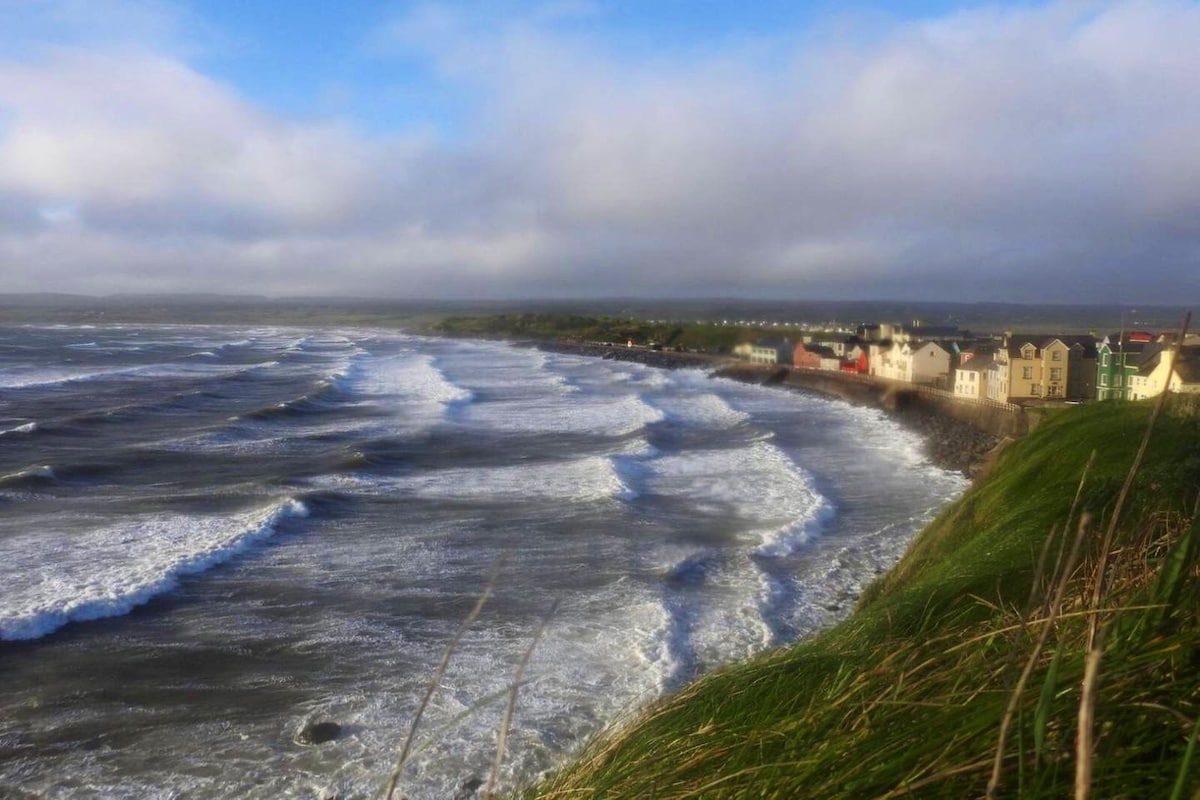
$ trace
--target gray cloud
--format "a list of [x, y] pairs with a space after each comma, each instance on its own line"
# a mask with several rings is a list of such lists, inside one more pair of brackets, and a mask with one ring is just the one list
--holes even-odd
[[180, 60], [157, 52], [74, 46], [0, 63], [0, 276], [10, 290], [143, 291], [191, 290], [447, 296], [676, 293], [1001, 300], [1178, 302], [1200, 294], [1200, 48], [1200, 6], [1187, 2], [1121, 2], [978, 10], [901, 26], [857, 40], [843, 26], [691, 55], [619, 57], [597, 40], [558, 31], [545, 15], [484, 30], [449, 10], [430, 7], [380, 30], [371, 46], [417, 51], [449, 82], [467, 85], [483, 99], [467, 135], [451, 143], [428, 135], [368, 137], [347, 124], [294, 122], [273, 116]]

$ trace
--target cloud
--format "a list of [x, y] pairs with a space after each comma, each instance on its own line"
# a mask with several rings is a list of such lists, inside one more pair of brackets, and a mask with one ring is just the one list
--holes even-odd
[[425, 133], [366, 134], [348, 121], [295, 121], [273, 115], [175, 56], [155, 50], [72, 45], [0, 62], [0, 270], [11, 289], [190, 290], [464, 296], [538, 294], [721, 294], [1071, 301], [1176, 301], [1200, 291], [1200, 84], [1200, 5], [1166, 1], [981, 8], [867, 31], [839, 19], [800, 33], [633, 54], [608, 35], [588, 34], [578, 20], [603, 12], [590, 4], [554, 4], [523, 17], [486, 20], [449, 7], [425, 6], [375, 32], [371, 48], [426, 60], [444, 91], [469, 91], [480, 100], [463, 135], [447, 142]]

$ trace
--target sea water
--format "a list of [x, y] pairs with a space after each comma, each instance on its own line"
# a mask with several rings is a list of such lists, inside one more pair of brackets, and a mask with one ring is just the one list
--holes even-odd
[[[897, 559], [913, 534], [966, 483], [927, 461], [918, 438], [875, 410], [678, 371], [545, 352], [499, 343], [442, 340], [386, 331], [193, 326], [0, 327], [0, 796], [163, 798], [378, 797], [444, 648], [493, 575], [491, 599], [459, 645], [418, 732], [418, 749], [400, 780], [409, 798], [448, 798], [490, 770], [506, 689], [535, 631], [555, 605], [521, 688], [501, 779], [509, 787], [555, 765], [607, 723], [710, 669], [804, 636], [845, 616], [862, 588]], [[293, 742], [303, 724], [326, 718], [343, 726], [338, 740], [312, 748]]]

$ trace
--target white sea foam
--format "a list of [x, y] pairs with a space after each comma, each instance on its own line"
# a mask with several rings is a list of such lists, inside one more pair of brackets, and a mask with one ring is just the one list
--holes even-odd
[[430, 430], [443, 421], [451, 407], [469, 402], [474, 396], [472, 392], [450, 381], [438, 367], [434, 355], [407, 352], [377, 359], [364, 359], [357, 361], [346, 373], [341, 385], [356, 396], [392, 414], [386, 428], [391, 431], [411, 434]]
[[0, 476], [0, 485], [4, 484], [19, 483], [32, 479], [53, 480], [56, 476], [53, 469], [50, 465], [38, 465], [25, 468], [17, 472]]
[[509, 502], [554, 500], [558, 501], [585, 502], [613, 498], [629, 498], [633, 491], [623, 482], [613, 458], [589, 457], [567, 461], [544, 462], [485, 468], [452, 468], [423, 472], [411, 476], [383, 477], [364, 474], [331, 476], [314, 481], [314, 485], [362, 494], [470, 501]]
[[443, 404], [468, 400], [472, 397], [471, 392], [450, 382], [436, 364], [435, 358], [431, 355], [406, 353], [400, 355], [384, 358], [364, 365], [355, 383], [356, 390], [364, 394], [382, 397], [398, 397], [413, 401]]
[[37, 422], [30, 422], [8, 429], [0, 430], [0, 436], [15, 434], [26, 434], [35, 432], [38, 428]]
[[112, 369], [86, 370], [67, 368], [29, 368], [0, 371], [0, 388], [16, 389], [48, 387], [100, 380], [131, 378], [227, 377], [278, 366], [279, 361], [269, 361], [248, 365], [205, 364], [193, 362], [174, 364], [169, 363], [132, 366]]
[[39, 639], [70, 622], [122, 615], [153, 597], [176, 588], [180, 576], [200, 573], [237, 555], [254, 543], [273, 534], [277, 525], [285, 518], [307, 516], [308, 510], [300, 501], [290, 498], [259, 509], [228, 516], [198, 516], [164, 514], [111, 524], [80, 532], [43, 531], [5, 539], [0, 564], [0, 579], [6, 590], [0, 601], [0, 640]]
[[654, 473], [648, 482], [655, 492], [691, 500], [696, 510], [734, 515], [746, 521], [748, 533], [758, 538], [757, 555], [773, 557], [787, 555], [815, 535], [832, 510], [827, 500], [817, 491], [810, 477], [771, 441], [756, 441], [745, 448], [697, 451], [657, 459], [649, 463]]
[[665, 417], [661, 411], [648, 404], [640, 395], [630, 394], [616, 397], [585, 396], [564, 402], [560, 397], [549, 398], [539, 402], [513, 401], [486, 403], [473, 407], [467, 417], [470, 422], [490, 430], [565, 434], [585, 434], [605, 436], [619, 436], [631, 434], [652, 423], [662, 421]]
[[747, 412], [734, 409], [721, 397], [712, 393], [693, 394], [681, 392], [677, 394], [665, 394], [655, 399], [654, 404], [666, 413], [668, 419], [677, 421], [689, 426], [709, 428], [731, 428], [751, 418]]

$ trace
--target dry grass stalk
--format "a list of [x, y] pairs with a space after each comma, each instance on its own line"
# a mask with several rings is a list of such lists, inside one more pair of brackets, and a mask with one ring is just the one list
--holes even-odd
[[1043, 650], [1054, 620], [1059, 616], [1064, 595], [1082, 548], [1082, 544], [1091, 523], [1091, 515], [1086, 513], [1081, 516], [1076, 535], [1052, 598], [1047, 622], [1043, 626], [1010, 697], [1001, 721], [996, 750], [986, 792], [988, 800], [994, 798], [1000, 784], [1008, 732], [1030, 676]]
[[1099, 681], [1100, 667], [1108, 626], [1103, 626], [1099, 630], [1087, 655], [1083, 680], [1079, 712], [1077, 721], [1075, 791], [1075, 800], [1090, 800], [1094, 757], [1094, 744], [1093, 739], [1095, 715], [1095, 707]]
[[487, 783], [482, 796], [486, 800], [491, 800], [503, 760], [507, 738], [516, 706], [518, 691], [523, 681], [524, 673], [535, 649], [543, 634], [546, 626], [556, 610], [558, 604], [556, 600], [539, 625], [515, 672], [510, 691], [509, 701], [506, 707], [499, 730], [496, 752]]
[[478, 617], [492, 593], [496, 579], [507, 558], [506, 553], [497, 562], [477, 602], [461, 623], [454, 636], [448, 644], [438, 667], [430, 681], [414, 716], [395, 768], [390, 775], [385, 796], [387, 800], [392, 800], [397, 783], [410, 754], [420, 721], [433, 695], [440, 686], [452, 657], [465, 633]]

